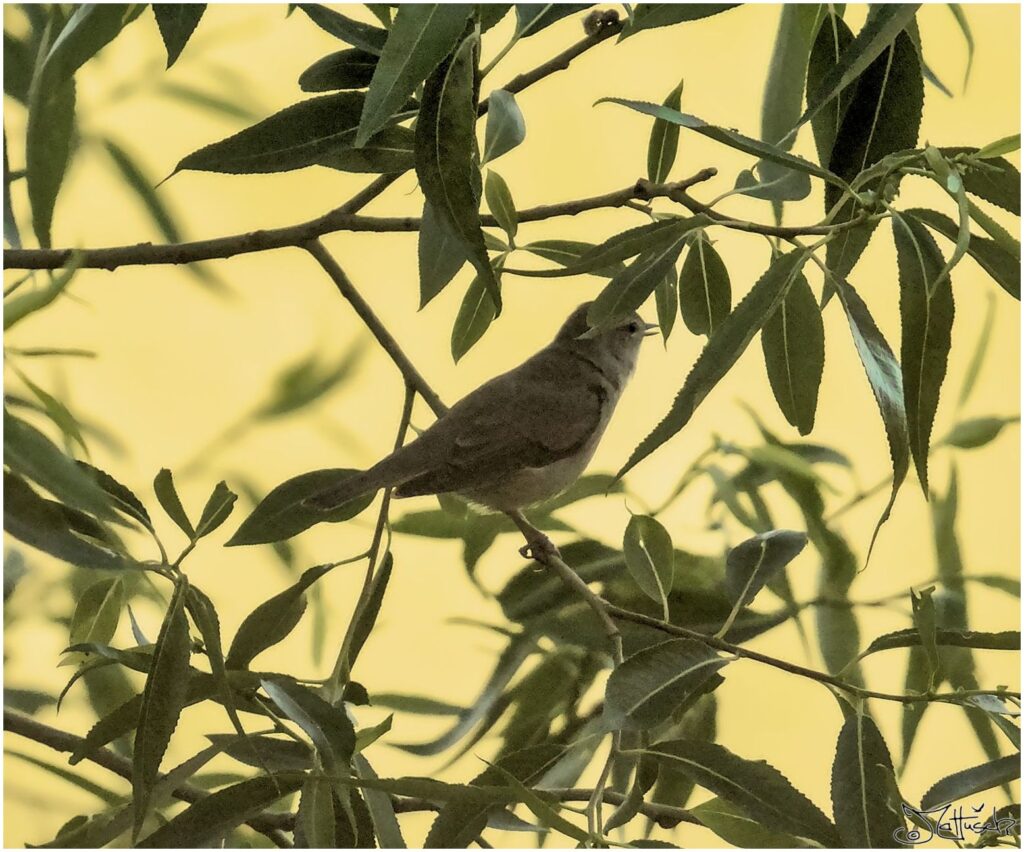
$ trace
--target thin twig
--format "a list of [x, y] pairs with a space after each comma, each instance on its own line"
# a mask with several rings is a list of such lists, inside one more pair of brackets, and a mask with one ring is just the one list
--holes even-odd
[[[4, 730], [37, 742], [59, 752], [73, 753], [81, 749], [86, 743], [84, 738], [51, 727], [22, 714], [5, 708], [3, 714]], [[290, 848], [292, 844], [282, 832], [291, 824], [286, 815], [260, 814], [247, 820], [246, 824], [282, 848]], [[129, 781], [133, 778], [131, 761], [103, 747], [88, 750], [84, 758]], [[188, 783], [182, 783], [173, 792], [174, 797], [189, 803], [195, 803], [207, 797], [209, 793]]]

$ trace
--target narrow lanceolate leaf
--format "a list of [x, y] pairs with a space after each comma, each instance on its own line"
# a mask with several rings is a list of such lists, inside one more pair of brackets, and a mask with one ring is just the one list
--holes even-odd
[[623, 552], [627, 568], [639, 588], [667, 611], [669, 594], [673, 586], [674, 570], [674, 551], [670, 534], [653, 516], [633, 515], [626, 527], [623, 544]]
[[102, 143], [123, 180], [135, 193], [146, 209], [157, 228], [167, 242], [181, 242], [181, 234], [172, 216], [163, 201], [154, 189], [152, 183], [128, 152], [109, 139], [104, 139]]
[[185, 511], [173, 481], [173, 475], [169, 469], [163, 468], [158, 473], [154, 480], [154, 490], [158, 500], [169, 518], [190, 538], [195, 538], [195, 530]]
[[325, 564], [309, 569], [303, 573], [296, 583], [256, 607], [241, 623], [230, 646], [225, 662], [228, 669], [245, 669], [258, 654], [281, 641], [295, 628], [304, 613], [306, 606], [305, 590], [333, 568], [334, 564]]
[[476, 109], [474, 86], [477, 40], [471, 36], [466, 38], [451, 57], [442, 62], [425, 83], [422, 102], [416, 126], [416, 172], [426, 199], [459, 237], [493, 304], [496, 316], [501, 310], [500, 287], [490, 264], [480, 226], [479, 211], [480, 197], [475, 133]]
[[71, 622], [69, 644], [90, 643], [106, 644], [110, 642], [116, 631], [126, 599], [124, 583], [121, 578], [109, 578], [94, 583], [84, 591], [76, 606]]
[[224, 835], [284, 797], [301, 789], [306, 773], [280, 773], [275, 775], [252, 778], [219, 790], [190, 806], [137, 844], [138, 848], [201, 848], [220, 841]]
[[3, 134], [3, 201], [3, 236], [8, 245], [19, 250], [22, 246], [16, 217], [14, 213], [11, 192], [12, 181], [8, 153], [6, 131], [4, 127]]
[[75, 82], [71, 77], [52, 84], [38, 71], [29, 92], [28, 115], [26, 134], [26, 182], [32, 213], [33, 230], [41, 247], [48, 248], [51, 244], [51, 228], [56, 201], [70, 157], [70, 148], [75, 116]]
[[728, 271], [721, 257], [713, 247], [705, 232], [700, 231], [692, 241], [686, 258], [680, 271], [678, 285], [680, 313], [688, 329], [695, 334], [711, 335], [728, 315], [731, 307], [731, 286]]
[[[967, 253], [1010, 295], [1019, 300], [1021, 291], [1020, 287], [1021, 267], [1020, 260], [1012, 253], [995, 241], [972, 234], [967, 245]], [[922, 208], [913, 208], [902, 214], [907, 218], [918, 219], [953, 242], [957, 239], [958, 227], [950, 218], [936, 211]]]
[[446, 219], [439, 215], [431, 203], [426, 200], [420, 222], [418, 241], [418, 260], [420, 287], [420, 310], [424, 307], [449, 284], [465, 263], [467, 259], [466, 249]]
[[1020, 415], [1011, 417], [991, 417], [973, 418], [961, 421], [954, 426], [942, 441], [942, 443], [962, 449], [972, 449], [984, 446], [996, 439], [1007, 425], [1020, 422]]
[[726, 800], [716, 797], [688, 810], [716, 835], [737, 848], [782, 849], [799, 847], [804, 844], [792, 835], [766, 828], [757, 820], [750, 817], [740, 808]]
[[78, 5], [55, 39], [46, 57], [44, 71], [52, 83], [70, 78], [78, 69], [118, 35], [123, 27], [139, 16], [145, 7], [141, 4], [107, 4], [100, 3]]
[[468, 287], [453, 325], [451, 340], [451, 353], [456, 363], [480, 340], [496, 316], [494, 303], [482, 278], [478, 275], [473, 279]]
[[929, 789], [922, 798], [922, 809], [926, 810], [943, 804], [947, 804], [1020, 778], [1021, 757], [1019, 753], [999, 758], [990, 762], [955, 773], [940, 780]]
[[673, 267], [661, 282], [656, 286], [655, 295], [658, 323], [662, 334], [663, 340], [667, 342], [675, 323], [678, 310], [678, 274]]
[[18, 292], [3, 301], [3, 326], [6, 331], [24, 318], [51, 304], [69, 285], [80, 267], [83, 255], [75, 252], [67, 266], [55, 273], [47, 285], [28, 291]]
[[[787, 4], [782, 7], [772, 55], [765, 84], [761, 113], [761, 139], [776, 144], [785, 139], [800, 117], [809, 57], [818, 24], [829, 8], [816, 4]], [[782, 146], [785, 150], [791, 147], [791, 142]]]
[[911, 218], [896, 216], [893, 220], [893, 235], [897, 250], [900, 291], [900, 311], [902, 327], [901, 356], [904, 396], [910, 448], [923, 491], [928, 494], [928, 478], [927, 467], [931, 433], [949, 355], [954, 308], [951, 278], [947, 275], [940, 275], [943, 269], [943, 259], [934, 240], [923, 225]]
[[377, 55], [381, 53], [388, 36], [388, 31], [382, 28], [362, 23], [320, 4], [298, 4], [298, 8], [307, 14], [321, 29], [353, 46]]
[[975, 156], [981, 159], [985, 159], [997, 157], [1018, 151], [1021, 146], [1021, 134], [1017, 133], [1002, 138], [979, 149]]
[[844, 89], [861, 75], [868, 67], [896, 38], [914, 17], [920, 4], [891, 4], [879, 8], [876, 14], [872, 16], [849, 46], [843, 52], [839, 61], [830, 71], [819, 86], [814, 105], [809, 105], [798, 124], [803, 124], [817, 114]]
[[663, 766], [691, 777], [696, 783], [737, 806], [767, 827], [816, 841], [829, 849], [841, 846], [837, 829], [806, 796], [799, 792], [779, 770], [764, 761], [747, 760], [714, 743], [691, 740], [675, 740], [650, 746], [646, 751]]
[[296, 815], [296, 830], [301, 834], [307, 848], [313, 849], [336, 848], [335, 833], [335, 815], [333, 786], [327, 778], [309, 775], [303, 785]]
[[[570, 267], [580, 262], [581, 258], [598, 248], [592, 243], [575, 240], [552, 239], [535, 241], [520, 247], [524, 250], [543, 258], [559, 264], [564, 267]], [[603, 268], [590, 270], [591, 274], [607, 277], [612, 277], [622, 271], [623, 267], [621, 261], [610, 264]]]
[[800, 273], [793, 283], [784, 301], [762, 329], [761, 341], [768, 378], [779, 407], [789, 423], [796, 427], [801, 435], [808, 435], [813, 429], [819, 390], [824, 364], [824, 328], [817, 301], [805, 277]]
[[673, 639], [644, 649], [617, 666], [608, 679], [605, 696], [604, 715], [611, 726], [631, 730], [646, 730], [668, 719], [685, 701], [704, 687], [728, 661], [706, 645], [691, 639]]
[[501, 228], [505, 231], [513, 246], [518, 227], [518, 218], [511, 192], [506, 182], [498, 173], [491, 170], [487, 175], [484, 185], [484, 193], [488, 207]]
[[351, 469], [325, 469], [306, 473], [288, 480], [273, 489], [242, 523], [225, 546], [232, 546], [271, 543], [290, 538], [320, 522], [340, 522], [350, 519], [366, 508], [373, 500], [375, 492], [360, 494], [326, 514], [307, 503], [308, 499], [361, 472]]
[[178, 58], [195, 30], [206, 9], [206, 4], [179, 4], [157, 3], [151, 5], [167, 54], [167, 68], [171, 67]]
[[614, 103], [695, 131], [705, 136], [735, 149], [762, 159], [768, 160], [822, 179], [841, 188], [845, 185], [843, 180], [828, 169], [817, 165], [798, 156], [790, 154], [778, 147], [743, 135], [727, 128], [709, 124], [695, 116], [683, 113], [667, 107], [647, 102], [616, 98], [602, 98], [596, 103]]
[[134, 837], [138, 836], [147, 815], [151, 792], [159, 774], [159, 768], [182, 709], [187, 701], [189, 663], [191, 644], [184, 604], [187, 593], [187, 581], [181, 580], [177, 585], [166, 614], [157, 640], [143, 695], [133, 753], [132, 780], [134, 811]]
[[[675, 161], [678, 148], [679, 126], [660, 119], [655, 119], [650, 136], [647, 165], [648, 177], [652, 182], [661, 183], [667, 180]], [[681, 107], [681, 98], [684, 84], [682, 79], [677, 87], [670, 92], [663, 103], [665, 107], [678, 111]]]
[[[675, 240], [664, 244], [655, 249], [641, 253], [636, 259], [610, 281], [591, 304], [587, 316], [588, 324], [593, 328], [610, 326], [639, 308], [673, 269], [685, 243], [685, 238], [681, 234]], [[689, 222], [693, 228], [702, 223], [695, 218]]]
[[691, 418], [695, 410], [738, 359], [752, 339], [781, 303], [808, 257], [803, 251], [795, 250], [776, 259], [747, 295], [722, 323], [703, 349], [667, 415], [633, 452], [630, 458], [617, 474], [618, 479], [681, 430]]
[[741, 4], [681, 3], [641, 3], [635, 7], [632, 19], [620, 38], [620, 40], [643, 30], [668, 26], [709, 17], [736, 7]]
[[893, 764], [886, 744], [873, 720], [866, 713], [856, 712], [846, 719], [839, 736], [836, 753], [832, 768], [831, 789], [834, 817], [845, 848], [891, 848], [896, 845], [893, 833], [906, 826], [899, 802], [893, 801], [889, 794], [895, 783]]
[[[407, 848], [395, 811], [394, 803], [389, 795], [379, 790], [364, 789], [363, 795], [372, 820], [379, 847], [391, 849]], [[360, 778], [375, 780], [379, 777], [370, 764], [360, 752], [353, 757], [354, 766]]]
[[[995, 650], [1019, 651], [1021, 647], [1021, 635], [1019, 631], [981, 632], [983, 631], [940, 629], [934, 633], [934, 645], [942, 647], [956, 647]], [[864, 657], [881, 651], [909, 647], [920, 647], [922, 643], [921, 635], [917, 628], [907, 628], [882, 635], [874, 639], [860, 656]]]
[[237, 499], [238, 495], [231, 491], [225, 482], [221, 481], [216, 485], [207, 502], [202, 512], [200, 519], [195, 528], [195, 538], [200, 538], [211, 533], [226, 521], [230, 514]]
[[881, 527], [889, 517], [897, 495], [909, 467], [910, 451], [904, 398], [902, 373], [889, 345], [875, 323], [866, 305], [854, 289], [842, 278], [831, 276], [830, 280], [834, 286], [844, 308], [856, 348], [884, 424], [889, 448], [893, 472], [893, 482], [889, 500], [875, 527], [869, 548], [868, 556]]
[[355, 745], [355, 731], [344, 709], [330, 704], [309, 689], [294, 682], [283, 678], [273, 680], [264, 678], [261, 682], [263, 689], [285, 715], [299, 726], [313, 742], [325, 766], [331, 773], [343, 771], [349, 764]]
[[820, 163], [827, 166], [831, 160], [833, 147], [851, 97], [851, 90], [842, 91], [829, 101], [822, 103], [827, 93], [823, 88], [855, 37], [841, 16], [831, 11], [824, 18], [818, 30], [809, 56], [806, 77], [806, 100], [809, 109], [820, 106], [811, 120], [812, 132]]
[[303, 71], [298, 80], [300, 88], [307, 92], [317, 92], [366, 88], [370, 84], [379, 58], [375, 54], [356, 48], [351, 48], [326, 55]]
[[354, 144], [360, 148], [400, 109], [418, 86], [452, 50], [463, 31], [473, 10], [471, 6], [452, 4], [411, 4], [399, 6], [368, 90]]
[[513, 94], [500, 88], [489, 93], [484, 149], [481, 160], [483, 164], [492, 161], [516, 147], [524, 141], [526, 134], [525, 120]]
[[734, 604], [748, 605], [768, 582], [803, 550], [807, 542], [807, 534], [788, 530], [772, 530], [748, 539], [730, 550], [726, 562], [725, 586]]
[[[847, 181], [853, 181], [859, 173], [895, 151], [916, 148], [923, 107], [924, 87], [919, 59], [908, 36], [901, 33], [864, 72], [851, 92], [851, 96], [835, 141], [829, 164], [830, 169]], [[867, 245], [875, 228], [871, 224], [842, 231], [827, 247], [827, 263], [838, 275], [847, 277]], [[840, 201], [841, 193], [832, 186], [825, 191], [825, 211], [830, 211]], [[852, 203], [848, 199], [833, 221], [847, 222], [854, 214]], [[859, 186], [859, 191], [876, 191], [880, 189], [877, 181], [868, 181]]]
[[363, 646], [373, 631], [390, 579], [394, 563], [393, 555], [389, 550], [385, 555], [371, 582], [365, 605], [360, 607], [354, 615], [350, 641], [347, 644], [347, 667], [351, 670]]

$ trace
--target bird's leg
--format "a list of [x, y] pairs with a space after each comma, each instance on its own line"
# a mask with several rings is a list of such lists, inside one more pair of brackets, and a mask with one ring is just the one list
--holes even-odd
[[524, 558], [531, 558], [543, 564], [547, 562], [552, 558], [560, 558], [560, 552], [548, 536], [530, 524], [519, 510], [513, 510], [506, 513], [524, 536], [527, 543], [519, 551]]

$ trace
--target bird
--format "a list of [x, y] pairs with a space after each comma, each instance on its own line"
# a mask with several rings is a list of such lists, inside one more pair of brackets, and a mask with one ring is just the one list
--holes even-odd
[[591, 302], [580, 304], [561, 326], [553, 341], [515, 368], [493, 378], [472, 391], [415, 438], [366, 470], [305, 499], [308, 506], [325, 515], [349, 500], [390, 487], [397, 498], [454, 493], [487, 510], [509, 514], [527, 539], [522, 555], [537, 558], [559, 554], [555, 545], [521, 516], [522, 509], [554, 497], [571, 486], [583, 472], [593, 456], [626, 385], [635, 370], [642, 340], [659, 328], [632, 312], [612, 324], [590, 327], [587, 320]]

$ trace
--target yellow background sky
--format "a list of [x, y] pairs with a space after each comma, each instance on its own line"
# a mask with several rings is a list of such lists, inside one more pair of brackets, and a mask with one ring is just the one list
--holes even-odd
[[[128, 447], [122, 458], [95, 444], [95, 461], [134, 489], [150, 507], [170, 551], [182, 545], [180, 533], [159, 513], [150, 484], [159, 467], [179, 468], [263, 396], [270, 376], [315, 349], [329, 362], [367, 333], [317, 265], [299, 249], [286, 249], [209, 264], [231, 286], [231, 298], [211, 297], [181, 268], [162, 267], [80, 272], [69, 298], [13, 331], [9, 344], [78, 346], [97, 350], [96, 360], [25, 363], [33, 380], [65, 396], [75, 411], [110, 428]], [[684, 77], [683, 110], [757, 137], [763, 83], [781, 7], [756, 4], [683, 26], [645, 32], [620, 44], [605, 43], [518, 97], [527, 125], [527, 142], [494, 163], [520, 207], [590, 196], [629, 185], [645, 173], [650, 119], [595, 100], [610, 95], [658, 101]], [[304, 67], [341, 46], [299, 12], [286, 20], [283, 6], [211, 6], [178, 64], [163, 72], [164, 54], [150, 10], [78, 74], [81, 133], [110, 136], [138, 157], [155, 181], [167, 175], [181, 157], [244, 126], [159, 95], [161, 80], [226, 91], [234, 84], [262, 116], [303, 98], [296, 81]], [[327, 245], [436, 390], [449, 403], [545, 344], [574, 305], [596, 294], [603, 278], [505, 279], [505, 313], [457, 367], [449, 354], [450, 328], [470, 275], [466, 269], [427, 309], [417, 313], [416, 236], [343, 233], [326, 238]], [[394, 545], [396, 568], [377, 627], [354, 673], [370, 690], [423, 694], [461, 703], [474, 699], [501, 643], [496, 635], [446, 622], [456, 616], [500, 622], [500, 610], [466, 581], [458, 544], [398, 536]], [[210, 468], [178, 482], [186, 507], [196, 514], [216, 480], [241, 473], [265, 491], [289, 477], [314, 468], [368, 465], [389, 449], [401, 406], [401, 377], [373, 345], [345, 390], [299, 416], [254, 429], [214, 458]], [[928, 84], [920, 139], [938, 145], [983, 144], [1019, 131], [1019, 8], [1014, 5], [965, 5], [978, 44], [970, 84], [961, 92], [967, 50], [948, 8], [927, 6], [918, 14], [926, 58], [956, 95], [950, 100]], [[817, 684], [741, 661], [720, 690], [719, 740], [744, 757], [768, 759], [828, 813], [830, 768], [841, 720], [835, 702]], [[318, 215], [344, 201], [369, 178], [317, 168], [277, 175], [235, 176], [183, 172], [158, 189], [193, 239], [285, 225]], [[944, 435], [991, 293], [998, 307], [990, 354], [966, 415], [1016, 414], [1019, 410], [1019, 307], [967, 257], [953, 273], [956, 313], [949, 370], [934, 433]], [[774, 403], [757, 340], [679, 435], [626, 477], [638, 504], [658, 505], [713, 434], [753, 444], [757, 434], [737, 402], [751, 404], [778, 433], [795, 438]], [[1018, 575], [1019, 455], [1015, 426], [985, 449], [961, 454], [960, 536], [968, 572]], [[825, 312], [826, 364], [813, 439], [850, 455], [864, 485], [878, 480], [889, 468], [884, 433], [841, 311], [835, 303]], [[91, 247], [160, 240], [135, 198], [114, 178], [103, 153], [91, 147], [78, 157], [57, 204], [54, 245]], [[703, 344], [679, 322], [667, 347], [652, 339], [590, 470], [614, 471], [665, 412]], [[188, 559], [187, 573], [218, 605], [226, 639], [254, 606], [289, 583], [268, 547], [222, 549], [249, 507], [243, 507]], [[853, 596], [863, 599], [898, 591], [935, 575], [929, 511], [912, 472]], [[93, 798], [15, 760], [6, 761], [4, 843], [43, 843], [68, 817], [98, 807]], [[901, 788], [913, 802], [939, 777], [984, 759], [960, 709], [938, 706], [927, 713]], [[6, 683], [57, 691], [70, 672], [54, 668], [67, 637], [37, 614], [6, 633]], [[363, 572], [341, 568], [322, 581], [330, 613], [327, 652], [319, 672], [308, 659], [309, 616], [289, 640], [261, 656], [261, 667], [326, 676]], [[898, 285], [889, 225], [883, 224], [851, 277], [895, 350], [899, 342]], [[704, 201], [726, 190], [752, 159], [683, 130], [673, 179], [716, 165], [720, 177], [694, 191]], [[595, 241], [645, 220], [632, 210], [615, 210], [521, 226], [519, 242], [558, 237]], [[521, 43], [484, 82], [485, 94], [582, 37], [577, 15]], [[358, 553], [369, 539], [370, 512], [350, 524], [315, 528], [296, 541], [303, 567]], [[731, 273], [734, 305], [768, 265], [767, 241], [718, 229], [713, 235]], [[663, 517], [678, 547], [712, 553], [728, 542], [702, 530], [708, 489], [701, 485]], [[617, 544], [629, 515], [621, 497], [576, 505], [565, 517], [602, 540]], [[988, 629], [1013, 629], [1020, 619], [1014, 600], [988, 588], [969, 588], [971, 624]], [[227, 723], [213, 711], [188, 710], [172, 743], [168, 764], [196, 750], [204, 732]], [[418, 215], [422, 197], [410, 172], [364, 211], [381, 215]], [[519, 565], [516, 539], [503, 536], [479, 566], [485, 587], [496, 591]], [[378, 744], [369, 753], [380, 775], [431, 774], [440, 765]], [[983, 686], [1019, 683], [1015, 654], [976, 653]], [[906, 654], [892, 651], [868, 662], [872, 687], [901, 692]], [[861, 557], [882, 504], [881, 497], [848, 514], [842, 527]], [[795, 630], [790, 623], [755, 641], [758, 650], [807, 664]], [[83, 691], [74, 690], [59, 717], [47, 710], [43, 720], [82, 734], [91, 722]], [[399, 715], [390, 739], [421, 742], [446, 727], [449, 721]], [[919, 178], [902, 184], [899, 206], [932, 205], [954, 216], [949, 200]], [[65, 570], [46, 556], [27, 554], [38, 575], [26, 579], [14, 605], [30, 610], [42, 580]], [[817, 555], [808, 548], [789, 570], [800, 600], [814, 595]], [[8, 100], [5, 119], [13, 168], [23, 163], [24, 115]], [[891, 611], [862, 611], [863, 639], [907, 624]], [[721, 209], [738, 217], [769, 221], [769, 205], [733, 197]], [[820, 185], [808, 200], [787, 206], [787, 224], [820, 219]], [[875, 707], [891, 751], [899, 750], [899, 709]], [[441, 777], [466, 781], [483, 767], [471, 752]], [[511, 33], [511, 16], [484, 38], [485, 62]], [[687, 826], [674, 836], [690, 846], [715, 842], [709, 832]], [[408, 842], [419, 843], [430, 819], [403, 816]], [[933, 483], [944, 491], [949, 463], [942, 453], [933, 457]], [[137, 612], [149, 634], [156, 634], [160, 613], [144, 604]], [[82, 772], [120, 790], [128, 788], [97, 767], [80, 765]], [[800, 528], [800, 517], [779, 499], [778, 523]], [[399, 502], [393, 513], [436, 505], [431, 497]], [[844, 472], [826, 474], [845, 495], [856, 487]], [[809, 129], [803, 130], [794, 150], [815, 157]], [[46, 751], [7, 735], [5, 745], [42, 755]], [[432, 418], [418, 402], [413, 423], [425, 427]], [[850, 6], [847, 18], [856, 31], [865, 9]], [[359, 710], [360, 721], [377, 721], [380, 710]], [[1015, 221], [991, 208], [1015, 234]], [[472, 752], [490, 757], [487, 739]], [[117, 639], [132, 641], [125, 621]]]

